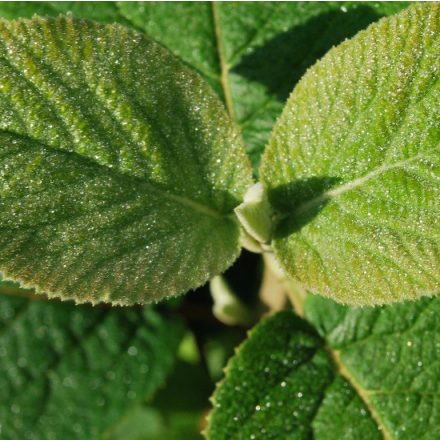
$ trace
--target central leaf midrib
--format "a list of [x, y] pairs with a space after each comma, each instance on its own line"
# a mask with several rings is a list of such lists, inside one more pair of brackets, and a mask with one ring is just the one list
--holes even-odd
[[330, 356], [338, 373], [350, 384], [355, 391], [357, 395], [362, 401], [367, 408], [369, 412], [384, 440], [395, 440], [384, 424], [381, 418], [372, 404], [369, 398], [372, 393], [362, 387], [353, 376], [343, 362], [338, 351], [327, 345], [325, 349]]
[[64, 154], [68, 156], [72, 156], [76, 159], [80, 159], [100, 168], [104, 169], [108, 172], [113, 171], [118, 176], [133, 179], [141, 182], [144, 187], [183, 206], [188, 207], [199, 213], [218, 219], [225, 219], [229, 214], [224, 214], [214, 209], [199, 202], [183, 196], [171, 193], [165, 189], [159, 187], [147, 180], [141, 177], [127, 173], [118, 168], [114, 168], [99, 162], [87, 156], [82, 155], [75, 151], [60, 149], [42, 142], [27, 135], [21, 134], [6, 130], [0, 128], [0, 133], [13, 136], [27, 140], [44, 148], [59, 154]]
[[325, 202], [327, 202], [347, 192], [360, 187], [367, 182], [388, 172], [389, 170], [403, 168], [409, 163], [415, 161], [423, 159], [427, 159], [431, 156], [425, 154], [421, 154], [416, 156], [390, 164], [385, 164], [360, 177], [356, 178], [330, 190], [326, 191], [319, 195], [303, 203], [294, 211], [293, 216], [300, 216], [316, 208]]
[[229, 115], [232, 120], [234, 120], [234, 113], [232, 95], [229, 85], [229, 81], [228, 77], [229, 73], [229, 67], [224, 56], [224, 49], [222, 40], [220, 19], [217, 2], [213, 1], [211, 5], [212, 18], [216, 42], [217, 53], [219, 66], [220, 70], [220, 81], [222, 88], [224, 96], [226, 108]]

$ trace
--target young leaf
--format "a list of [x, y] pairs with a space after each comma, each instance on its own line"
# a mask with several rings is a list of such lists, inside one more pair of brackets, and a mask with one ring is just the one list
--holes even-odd
[[434, 439], [440, 435], [439, 404], [440, 376], [437, 364], [440, 346], [438, 316], [440, 309], [440, 299], [428, 299], [392, 306], [357, 309], [345, 307], [317, 296], [309, 298], [305, 304], [306, 318], [317, 327], [324, 340], [320, 339], [308, 326], [291, 312], [282, 312], [264, 321], [256, 327], [227, 367], [226, 377], [214, 394], [214, 409], [211, 415], [206, 437], [211, 440], [242, 439], [261, 439], [370, 440], [412, 440], [421, 438]]
[[349, 304], [376, 304], [434, 294], [440, 286], [439, 220], [440, 216], [440, 90], [439, 86], [440, 58], [440, 5], [432, 3], [414, 5], [394, 17], [383, 19], [331, 51], [305, 75], [292, 94], [276, 127], [264, 158], [261, 173], [273, 205], [284, 217], [276, 229], [273, 247], [284, 269], [311, 290]]
[[0, 422], [2, 439], [40, 440], [45, 439], [87, 439], [92, 440], [104, 438], [103, 434], [120, 421], [131, 408], [151, 395], [161, 385], [173, 362], [182, 333], [182, 326], [179, 320], [163, 317], [151, 308], [125, 310], [96, 308], [56, 302], [32, 301], [10, 297], [0, 297], [0, 377], [1, 399]]
[[102, 25], [68, 18], [0, 21], [0, 227], [2, 231], [0, 238], [0, 269], [6, 276], [54, 296], [92, 302], [101, 301], [124, 304], [141, 303], [180, 293], [200, 285], [227, 268], [239, 254], [239, 228], [230, 215], [251, 182], [250, 170], [240, 139], [216, 96], [200, 77], [191, 71], [165, 49], [147, 38], [117, 25]]

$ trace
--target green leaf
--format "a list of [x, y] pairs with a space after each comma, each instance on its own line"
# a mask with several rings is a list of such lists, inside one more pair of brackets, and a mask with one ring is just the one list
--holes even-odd
[[389, 439], [410, 440], [422, 438], [432, 439], [440, 437], [440, 371], [438, 361], [440, 354], [440, 327], [438, 320], [440, 309], [440, 299], [424, 299], [386, 307], [368, 308], [349, 308], [319, 297], [310, 297], [305, 304], [305, 316], [315, 326], [331, 348], [343, 372], [356, 387], [364, 400], [374, 412], [376, 419]]
[[0, 211], [1, 245], [0, 269], [6, 276], [54, 296], [92, 302], [103, 301], [124, 304], [141, 303], [184, 292], [202, 284], [231, 265], [239, 252], [239, 228], [231, 215], [252, 180], [240, 139], [216, 96], [200, 77], [188, 69], [168, 51], [142, 35], [116, 25], [105, 26], [68, 18], [0, 22], [0, 93]]
[[438, 322], [440, 299], [426, 299], [397, 305], [373, 308], [349, 308], [315, 295], [305, 302], [305, 316], [318, 330], [322, 339], [306, 323], [289, 311], [282, 312], [260, 323], [230, 362], [226, 370], [226, 377], [214, 394], [214, 406], [206, 435], [210, 440], [255, 439], [375, 440], [395, 440], [434, 439], [440, 436], [440, 370], [438, 366], [440, 351], [440, 328]]
[[2, 391], [0, 416], [1, 438], [7, 440], [24, 439], [29, 440], [54, 439], [99, 439], [133, 407], [153, 394], [162, 383], [173, 362], [182, 333], [182, 325], [178, 319], [161, 316], [151, 308], [126, 309], [77, 306], [66, 303], [25, 300], [21, 298], [0, 297], [0, 387]]
[[6, 1], [0, 3], [0, 16], [7, 19], [26, 18], [32, 18], [33, 15], [47, 16], [57, 16], [61, 14], [71, 13], [77, 17], [81, 17], [94, 20], [105, 23], [117, 23], [134, 26], [133, 24], [122, 16], [119, 10], [117, 2], [107, 1], [103, 1], [98, 4], [92, 1], [65, 1], [61, 2], [55, 1], [36, 1], [32, 2], [22, 1]]
[[264, 158], [261, 174], [273, 206], [283, 217], [276, 229], [273, 244], [275, 252], [286, 272], [313, 291], [349, 304], [377, 304], [434, 294], [440, 286], [439, 231], [440, 205], [440, 82], [440, 4], [429, 3], [415, 5], [391, 18], [384, 19], [331, 51], [305, 75], [292, 94], [276, 127]]
[[170, 3], [150, 2], [0, 2], [0, 15], [10, 18], [26, 16], [31, 17], [33, 13], [52, 16], [70, 10], [75, 16], [88, 18], [103, 22], [119, 22], [143, 31], [164, 45], [204, 76], [223, 99], [227, 96], [229, 110], [240, 127], [256, 173], [263, 150], [275, 121], [279, 115], [290, 92], [307, 68], [334, 46], [382, 16], [394, 13], [406, 6], [408, 2], [260, 2], [256, 3], [208, 2], [174, 2]]
[[141, 406], [136, 408], [128, 414], [110, 437], [105, 437], [105, 440], [201, 440], [204, 438], [198, 433], [198, 423], [201, 416], [199, 412], [192, 411], [170, 412], [162, 412], [158, 410], [153, 406]]
[[[288, 95], [297, 81], [310, 65], [330, 48], [383, 15], [388, 15], [402, 8], [406, 3], [388, 4], [384, 2], [369, 3], [365, 2], [319, 2], [266, 2], [260, 3], [206, 2], [162, 4], [151, 2], [119, 2], [121, 14], [138, 27], [165, 45], [204, 75], [224, 99], [231, 115], [240, 127], [255, 170], [274, 123], [281, 111]], [[185, 39], [181, 33], [181, 29], [185, 29]]]
[[[378, 430], [366, 407], [347, 381], [337, 375], [330, 357], [324, 348], [324, 343], [314, 331], [303, 321], [289, 311], [280, 313], [260, 323], [230, 362], [226, 370], [226, 377], [214, 394], [213, 400], [214, 406], [206, 436], [209, 440], [281, 439], [298, 440], [314, 438], [318, 440], [328, 440], [381, 439]], [[321, 421], [321, 411], [326, 418], [329, 406], [333, 412], [333, 417], [325, 420], [327, 427]], [[365, 415], [353, 426], [353, 418], [358, 416], [364, 411]]]

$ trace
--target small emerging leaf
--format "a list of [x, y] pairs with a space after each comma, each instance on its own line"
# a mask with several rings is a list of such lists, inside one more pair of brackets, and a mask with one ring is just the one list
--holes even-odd
[[220, 321], [228, 325], [243, 325], [248, 326], [252, 324], [255, 318], [250, 311], [233, 291], [223, 276], [215, 276], [210, 282], [210, 290], [212, 298], [214, 302], [213, 311], [214, 316]]
[[286, 272], [312, 290], [340, 301], [353, 304], [377, 304], [434, 294], [440, 287], [440, 105], [440, 5], [435, 3], [415, 4], [395, 17], [383, 19], [331, 51], [306, 74], [293, 92], [275, 129], [264, 158], [261, 174], [273, 206], [284, 218], [275, 228], [273, 244], [274, 250]]
[[0, 133], [0, 269], [6, 276], [54, 296], [84, 301], [105, 301], [124, 304], [141, 303], [184, 292], [200, 285], [229, 266], [239, 253], [239, 228], [232, 216], [251, 180], [250, 171], [241, 141], [215, 94], [202, 79], [166, 50], [146, 37], [117, 25], [100, 25], [70, 18], [34, 20], [0, 21]]
[[272, 228], [271, 207], [267, 195], [263, 186], [261, 183], [257, 183], [249, 188], [245, 194], [243, 203], [236, 207], [234, 211], [244, 229], [253, 239], [262, 244], [270, 242]]

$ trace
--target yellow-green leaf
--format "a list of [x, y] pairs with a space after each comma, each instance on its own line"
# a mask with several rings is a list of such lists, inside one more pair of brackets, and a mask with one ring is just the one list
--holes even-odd
[[429, 3], [414, 5], [393, 17], [383, 19], [331, 51], [306, 74], [293, 92], [275, 129], [264, 158], [261, 173], [273, 205], [283, 218], [277, 226], [273, 243], [274, 250], [285, 270], [311, 290], [349, 304], [376, 304], [434, 294], [440, 286], [440, 42], [440, 4]]

